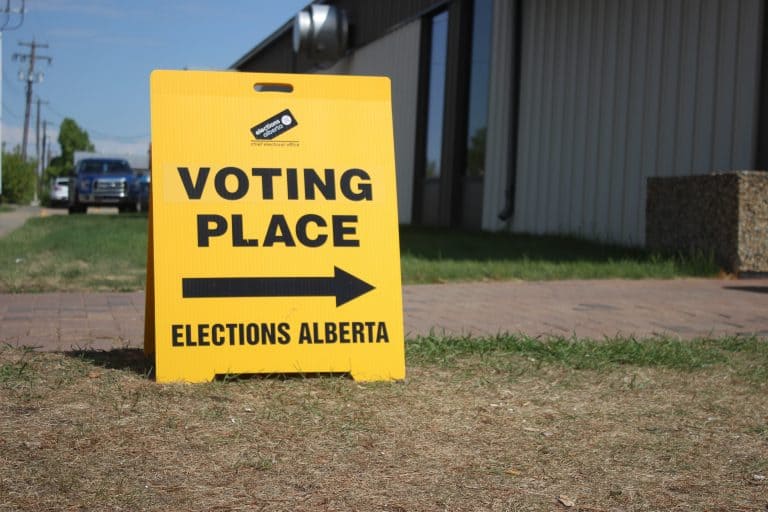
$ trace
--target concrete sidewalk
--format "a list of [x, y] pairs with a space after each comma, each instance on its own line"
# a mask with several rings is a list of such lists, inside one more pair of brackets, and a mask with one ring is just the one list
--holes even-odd
[[40, 206], [30, 206], [26, 205], [16, 207], [13, 211], [0, 213], [0, 237], [2, 237], [17, 229], [23, 225], [29, 217], [33, 217], [40, 216], [43, 210]]
[[[687, 339], [701, 336], [735, 334], [755, 334], [768, 338], [768, 279], [735, 281], [731, 280], [683, 279], [630, 281], [618, 280], [466, 283], [404, 286], [405, 329], [408, 337], [426, 334], [495, 334], [501, 332], [524, 333], [532, 336], [549, 335], [599, 338], [620, 335], [641, 337], [663, 335]], [[0, 293], [0, 342], [37, 347], [43, 350], [103, 349], [143, 346], [144, 296], [142, 292], [127, 293], [54, 293], [13, 295]]]
[[24, 205], [20, 206], [16, 206], [14, 210], [10, 212], [4, 212], [0, 213], [0, 238], [23, 226], [28, 219], [34, 217], [45, 217], [55, 215], [67, 215], [69, 211], [65, 208], [56, 208], [37, 206]]

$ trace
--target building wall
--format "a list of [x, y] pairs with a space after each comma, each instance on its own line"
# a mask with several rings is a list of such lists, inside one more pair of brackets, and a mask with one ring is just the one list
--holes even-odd
[[419, 16], [441, 6], [451, 0], [375, 0], [371, 1], [351, 0], [331, 0], [326, 2], [346, 11], [349, 17], [350, 22], [353, 27], [350, 33], [350, 45], [355, 48], [363, 47], [378, 39], [389, 32], [398, 29], [403, 25], [411, 22]]
[[524, 0], [519, 129], [515, 207], [512, 229], [519, 232], [572, 234], [631, 245], [644, 244], [646, 178], [652, 176], [680, 176], [707, 173], [714, 170], [750, 168], [754, 163], [763, 2], [759, 0]]
[[333, 74], [341, 74], [386, 76], [391, 79], [392, 87], [393, 116], [396, 162], [399, 223], [406, 224], [411, 222], [413, 196], [416, 126], [420, 29], [420, 21], [414, 21], [359, 49], [323, 72]]

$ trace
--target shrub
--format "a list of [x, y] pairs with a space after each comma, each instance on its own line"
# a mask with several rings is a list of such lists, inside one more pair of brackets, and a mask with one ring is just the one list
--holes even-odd
[[25, 162], [20, 154], [16, 152], [10, 153], [2, 152], [2, 197], [3, 202], [20, 204], [29, 202], [33, 199], [35, 183], [35, 166], [34, 162]]

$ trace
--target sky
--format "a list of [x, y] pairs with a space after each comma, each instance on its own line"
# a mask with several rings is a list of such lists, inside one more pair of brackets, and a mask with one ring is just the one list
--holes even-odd
[[[149, 74], [155, 69], [225, 70], [304, 7], [308, 0], [27, 0], [21, 27], [9, 30], [19, 22], [19, 15], [12, 15], [2, 37], [2, 140], [9, 149], [21, 143], [24, 121], [26, 83], [19, 78], [19, 72], [27, 73], [29, 64], [13, 59], [15, 53], [28, 54], [30, 49], [18, 43], [35, 41], [49, 46], [37, 50], [37, 54], [53, 58], [50, 65], [44, 60], [36, 60], [35, 71], [44, 73], [42, 81], [33, 85], [33, 105], [30, 115], [28, 155], [35, 156], [36, 99], [41, 98], [40, 120], [47, 120], [47, 135], [52, 141], [51, 154], [58, 154], [58, 126], [65, 117], [73, 118], [88, 134], [97, 151], [107, 153], [146, 154], [149, 142]], [[22, 0], [0, 0], [0, 8], [9, 3], [12, 10], [21, 8]]]

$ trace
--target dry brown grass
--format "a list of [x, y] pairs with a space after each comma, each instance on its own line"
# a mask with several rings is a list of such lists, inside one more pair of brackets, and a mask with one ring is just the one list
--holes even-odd
[[566, 369], [558, 365], [527, 366], [521, 358], [518, 374], [491, 369], [478, 358], [467, 357], [451, 368], [411, 364], [406, 382], [391, 384], [359, 384], [343, 378], [252, 379], [197, 385], [159, 385], [144, 376], [139, 353], [123, 351], [104, 358], [92, 353], [85, 358], [0, 347], [0, 510], [361, 510], [405, 511], [460, 510], [567, 510], [556, 498], [565, 494], [580, 511], [657, 510], [763, 511], [768, 504], [768, 483], [753, 476], [768, 473], [768, 395], [765, 384], [743, 379], [726, 365], [686, 373], [666, 369], [623, 367], [602, 371]]

